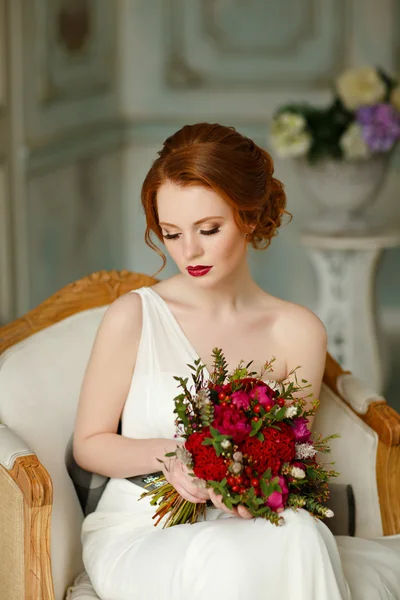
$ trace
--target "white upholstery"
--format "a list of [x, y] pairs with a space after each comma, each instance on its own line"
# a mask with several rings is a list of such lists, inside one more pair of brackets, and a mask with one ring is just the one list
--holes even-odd
[[26, 446], [25, 442], [4, 424], [0, 424], [0, 464], [8, 470], [13, 468], [16, 458], [22, 456], [35, 454]]
[[356, 508], [356, 528], [355, 535], [359, 537], [374, 537], [383, 535], [376, 479], [376, 456], [378, 441], [378, 435], [368, 426], [342, 401], [323, 383], [320, 397], [321, 405], [314, 419], [313, 430], [317, 433], [321, 433], [323, 437], [335, 433], [339, 433], [341, 438], [330, 440], [331, 454], [325, 454], [320, 457], [325, 462], [336, 462], [330, 467], [341, 473], [339, 477], [332, 480], [341, 483], [352, 484], [354, 493]]
[[360, 414], [366, 414], [369, 406], [373, 402], [385, 400], [384, 398], [361, 380], [352, 374], [344, 373], [338, 377], [337, 384], [338, 391], [346, 400], [354, 410]]
[[67, 587], [83, 569], [81, 557], [80, 531], [83, 517], [76, 493], [65, 467], [65, 450], [73, 428], [80, 387], [96, 331], [106, 307], [81, 312], [37, 333], [6, 351], [0, 358], [0, 420], [16, 433], [38, 457], [49, 472], [53, 482], [54, 494], [51, 539], [51, 551], [53, 575], [56, 600], [62, 600]]
[[76, 579], [73, 584], [73, 585], [68, 588], [65, 600], [98, 600], [98, 597], [94, 590], [92, 586], [89, 578], [86, 572], [82, 572]]
[[[68, 600], [89, 600], [97, 599], [85, 574], [80, 575], [72, 587], [72, 582], [83, 569], [81, 558], [80, 531], [83, 518], [76, 494], [65, 468], [65, 450], [73, 428], [80, 387], [96, 331], [106, 307], [102, 307], [77, 314], [34, 335], [5, 352], [0, 358], [0, 419], [22, 440], [20, 448], [11, 443], [7, 461], [12, 460], [11, 451], [34, 451], [51, 474], [54, 488], [54, 502], [52, 519], [51, 556], [56, 600], [62, 600], [69, 585]], [[375, 476], [377, 435], [367, 426], [324, 385], [321, 394], [321, 407], [315, 418], [314, 430], [325, 435], [337, 432], [341, 434], [341, 439], [331, 441], [332, 455], [323, 455], [324, 462], [336, 461], [335, 469], [341, 472], [338, 482], [353, 484], [356, 501], [356, 535], [367, 537], [382, 536], [382, 530]], [[365, 410], [364, 391], [347, 376], [343, 381], [343, 392], [350, 396], [352, 404]], [[381, 543], [400, 545], [400, 536], [393, 536], [393, 541], [388, 538]], [[0, 448], [0, 459], [7, 454]], [[367, 393], [368, 398], [375, 398], [374, 394]]]

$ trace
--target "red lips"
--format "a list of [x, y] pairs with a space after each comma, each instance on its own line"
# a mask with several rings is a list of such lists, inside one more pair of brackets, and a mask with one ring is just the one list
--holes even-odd
[[191, 266], [187, 267], [187, 270], [190, 275], [196, 277], [202, 276], [207, 274], [212, 268], [212, 266], [209, 266], [197, 265], [195, 266]]
[[188, 270], [208, 269], [212, 268], [210, 267], [212, 266], [197, 265], [195, 266], [188, 266], [187, 269]]

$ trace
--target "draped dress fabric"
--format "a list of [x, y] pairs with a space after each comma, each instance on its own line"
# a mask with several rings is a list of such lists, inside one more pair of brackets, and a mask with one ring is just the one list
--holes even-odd
[[[397, 599], [393, 591], [400, 582], [392, 572], [392, 568], [399, 572], [399, 559], [380, 545], [372, 541], [343, 537], [335, 538], [324, 523], [312, 517], [307, 511], [287, 509], [282, 513], [287, 523], [278, 527], [261, 518], [246, 520], [231, 515], [213, 507], [207, 509], [206, 519], [193, 525], [188, 524], [162, 529], [162, 524], [155, 527], [152, 517], [155, 511], [148, 498], [138, 500], [144, 489], [127, 480], [111, 478], [95, 511], [85, 518], [82, 530], [83, 561], [94, 588], [101, 600], [203, 600], [212, 596], [220, 600], [361, 600]], [[179, 392], [174, 375], [191, 376], [189, 366], [198, 356], [164, 300], [152, 288], [144, 287], [132, 292], [141, 295], [143, 312], [142, 331], [134, 373], [122, 415], [122, 435], [133, 438], [174, 438], [175, 431], [174, 398]], [[340, 556], [341, 546], [345, 560]]]

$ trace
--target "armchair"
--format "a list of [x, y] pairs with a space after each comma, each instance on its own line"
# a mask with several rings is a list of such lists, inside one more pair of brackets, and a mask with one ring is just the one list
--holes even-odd
[[[97, 599], [84, 572], [81, 559], [80, 532], [84, 516], [65, 464], [65, 453], [73, 428], [80, 387], [96, 330], [109, 303], [130, 290], [154, 284], [156, 280], [148, 276], [124, 271], [101, 271], [68, 285], [21, 318], [0, 328], [0, 532], [1, 530], [0, 595], [1, 600], [63, 600], [69, 587], [68, 599]], [[345, 373], [328, 354], [321, 396], [321, 406], [314, 420], [314, 429], [324, 435], [334, 432], [342, 434], [340, 440], [331, 440], [332, 458], [340, 474], [339, 482], [352, 485], [356, 504], [355, 536], [381, 539], [383, 543], [400, 549], [400, 416], [380, 397], [349, 373]], [[73, 581], [81, 574], [72, 588]]]

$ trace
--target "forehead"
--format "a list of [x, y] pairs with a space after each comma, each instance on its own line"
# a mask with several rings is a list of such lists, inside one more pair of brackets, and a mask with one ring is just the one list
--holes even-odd
[[223, 199], [214, 191], [201, 186], [180, 186], [168, 181], [162, 184], [157, 193], [157, 206], [159, 221], [178, 225], [190, 222], [192, 223], [211, 215], [219, 215], [227, 218], [232, 216], [232, 209], [227, 202]]

